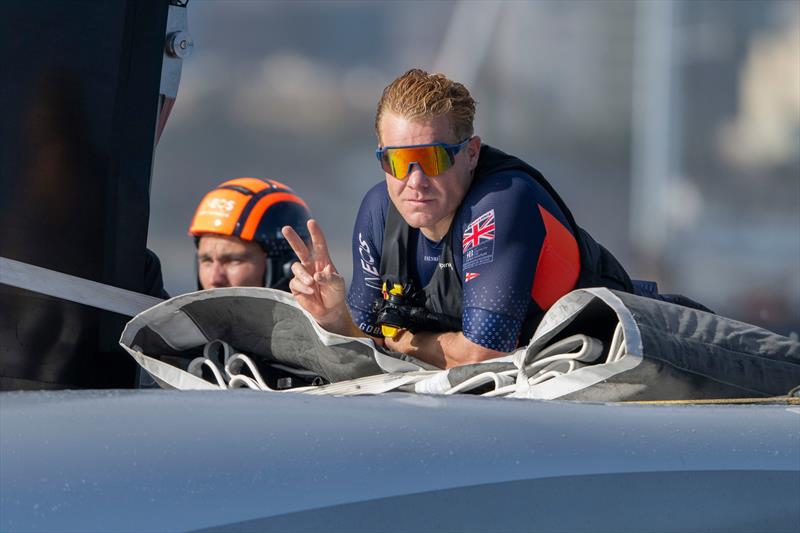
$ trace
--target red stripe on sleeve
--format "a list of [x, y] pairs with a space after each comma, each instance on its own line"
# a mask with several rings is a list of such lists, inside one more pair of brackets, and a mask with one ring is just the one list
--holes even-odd
[[532, 299], [544, 310], [548, 309], [562, 296], [569, 292], [574, 288], [580, 273], [580, 256], [576, 240], [566, 227], [544, 208], [539, 204], [539, 210], [545, 226], [545, 237], [540, 252], [531, 293]]

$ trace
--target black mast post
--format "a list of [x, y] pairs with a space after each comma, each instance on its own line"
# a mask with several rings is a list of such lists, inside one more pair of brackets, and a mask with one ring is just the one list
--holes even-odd
[[[60, 0], [7, 0], [0, 7], [0, 183], [0, 256], [138, 292], [145, 292], [145, 251], [149, 213], [149, 196], [169, 2], [165, 0], [117, 0], [64, 2]], [[116, 344], [127, 317], [75, 303], [0, 284], [0, 389], [85, 388], [133, 387], [136, 366]]]

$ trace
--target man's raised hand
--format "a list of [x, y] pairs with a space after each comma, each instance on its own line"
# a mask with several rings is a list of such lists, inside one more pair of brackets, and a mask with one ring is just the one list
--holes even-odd
[[326, 330], [347, 335], [352, 334], [349, 326], [352, 321], [349, 317], [345, 302], [345, 282], [332, 263], [324, 235], [318, 223], [312, 219], [306, 223], [311, 237], [311, 249], [289, 225], [282, 228], [282, 233], [296, 254], [300, 262], [295, 262], [291, 267], [294, 277], [289, 283], [289, 287], [297, 302]]

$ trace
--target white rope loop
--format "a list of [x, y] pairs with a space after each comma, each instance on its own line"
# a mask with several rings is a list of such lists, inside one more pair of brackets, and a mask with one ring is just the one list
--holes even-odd
[[[256, 388], [260, 390], [273, 390], [266, 383], [257, 367], [250, 357], [240, 353], [239, 352], [226, 361], [225, 368], [226, 373], [232, 381], [237, 378], [243, 378], [247, 377], [247, 381], [249, 388]], [[252, 375], [252, 378], [242, 375], [241, 371], [245, 366]], [[249, 385], [251, 382], [257, 386], [255, 387]]]

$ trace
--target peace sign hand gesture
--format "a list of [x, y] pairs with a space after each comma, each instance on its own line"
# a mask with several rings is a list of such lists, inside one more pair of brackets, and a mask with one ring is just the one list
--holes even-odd
[[326, 330], [345, 335], [352, 335], [350, 324], [352, 324], [345, 302], [345, 282], [332, 263], [324, 235], [318, 223], [312, 219], [307, 222], [311, 238], [311, 249], [289, 225], [282, 228], [282, 233], [296, 254], [300, 262], [294, 262], [291, 268], [294, 276], [288, 285], [297, 302]]

